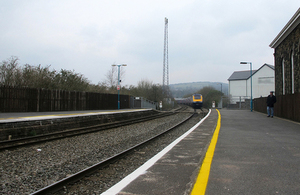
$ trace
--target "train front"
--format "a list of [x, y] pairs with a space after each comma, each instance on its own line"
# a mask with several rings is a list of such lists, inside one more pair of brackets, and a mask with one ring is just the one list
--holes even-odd
[[203, 104], [203, 102], [202, 95], [200, 94], [194, 94], [192, 97], [192, 107], [195, 109], [201, 109]]

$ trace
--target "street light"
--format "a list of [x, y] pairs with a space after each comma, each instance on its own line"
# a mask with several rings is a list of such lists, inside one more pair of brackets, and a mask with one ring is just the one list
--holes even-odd
[[123, 66], [128, 66], [126, 64], [122, 64], [118, 65], [113, 64], [112, 66], [117, 66], [118, 68], [118, 83], [117, 87], [118, 93], [118, 109], [120, 109], [120, 67]]
[[218, 103], [220, 109], [221, 108], [222, 108], [223, 105], [222, 104], [223, 93], [222, 90], [222, 83], [217, 83], [221, 85], [221, 99], [219, 105]]
[[251, 94], [250, 105], [251, 113], [253, 111], [253, 107], [252, 92], [252, 62], [240, 62], [240, 64], [250, 64], [250, 71], [251, 85]]

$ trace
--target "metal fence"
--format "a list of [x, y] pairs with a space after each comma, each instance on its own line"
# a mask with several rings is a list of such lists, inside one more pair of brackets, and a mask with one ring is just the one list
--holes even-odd
[[145, 99], [147, 98], [139, 97], [135, 97], [134, 100], [133, 104], [133, 108], [144, 108], [157, 109], [158, 107], [158, 106], [157, 102], [155, 102]]
[[250, 109], [250, 97], [248, 96], [231, 96], [229, 99], [229, 104], [227, 106], [228, 109]]
[[[274, 115], [280, 117], [288, 119], [295, 121], [300, 122], [300, 94], [286, 94], [288, 95], [284, 95], [276, 96], [277, 101], [274, 106]], [[267, 113], [267, 104], [266, 106], [267, 97], [263, 97], [259, 98], [255, 98], [253, 101], [254, 110], [259, 112], [266, 113]]]
[[[0, 86], [0, 112], [31, 112], [54, 111], [66, 111], [85, 110], [118, 109], [118, 94], [105, 94], [89, 92], [85, 92], [69, 91], [59, 90], [37, 89], [21, 87]], [[130, 108], [130, 95], [120, 95], [120, 108], [123, 109]]]

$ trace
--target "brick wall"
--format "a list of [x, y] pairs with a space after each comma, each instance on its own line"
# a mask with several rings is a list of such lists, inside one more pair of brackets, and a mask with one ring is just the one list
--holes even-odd
[[292, 92], [292, 79], [291, 62], [292, 54], [293, 52], [294, 76], [294, 93], [300, 93], [300, 24], [298, 24], [298, 25], [285, 39], [279, 46], [275, 48], [274, 59], [275, 57], [275, 89], [276, 95], [282, 95], [283, 93], [283, 89], [282, 62], [284, 59], [285, 87], [285, 94], [291, 94]]

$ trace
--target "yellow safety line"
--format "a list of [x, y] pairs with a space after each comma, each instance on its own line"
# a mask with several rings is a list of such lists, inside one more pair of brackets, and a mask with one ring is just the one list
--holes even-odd
[[191, 195], [204, 195], [205, 193], [208, 181], [210, 170], [211, 165], [214, 153], [218, 138], [220, 128], [221, 124], [221, 117], [220, 112], [216, 109], [218, 113], [218, 120], [216, 128], [212, 138], [211, 142], [207, 151], [203, 162], [198, 176], [195, 184], [191, 193]]

